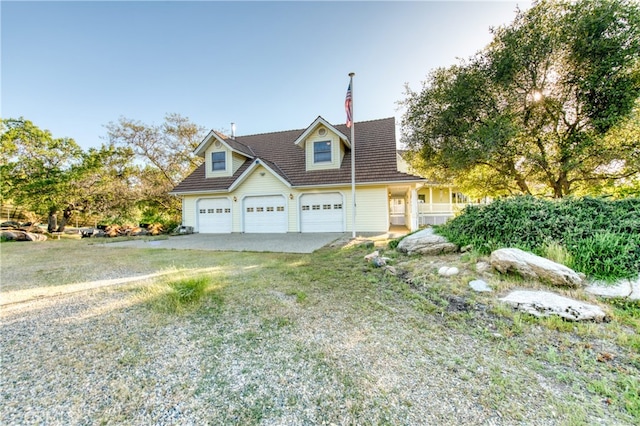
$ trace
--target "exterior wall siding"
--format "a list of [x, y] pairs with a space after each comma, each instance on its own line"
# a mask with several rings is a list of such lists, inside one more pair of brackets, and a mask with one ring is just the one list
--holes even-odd
[[[377, 187], [356, 188], [356, 232], [386, 232], [389, 227], [389, 206], [387, 189], [386, 185]], [[348, 193], [345, 193], [347, 200], [347, 231], [352, 230], [351, 224], [352, 212], [351, 188], [348, 188]]]
[[231, 174], [233, 175], [242, 165], [247, 159], [247, 158], [243, 156], [236, 153], [232, 153], [232, 170]]
[[[243, 206], [242, 200], [248, 196], [273, 195], [283, 195], [285, 200], [289, 200], [289, 193], [291, 192], [287, 186], [270, 172], [260, 165], [253, 171], [231, 195], [231, 197], [236, 197], [237, 201], [233, 202], [232, 210], [233, 220], [232, 232], [243, 232], [244, 230], [242, 205]], [[287, 214], [289, 219], [288, 228], [288, 232], [293, 232], [290, 219], [291, 215], [291, 202], [287, 207]]]
[[182, 214], [183, 218], [183, 225], [188, 226], [196, 227], [196, 205], [198, 196], [184, 196], [182, 204], [183, 210]]

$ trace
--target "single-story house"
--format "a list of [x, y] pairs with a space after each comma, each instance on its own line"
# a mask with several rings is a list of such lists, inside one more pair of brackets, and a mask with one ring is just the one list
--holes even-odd
[[405, 225], [410, 231], [420, 227], [419, 204], [432, 203], [439, 196], [451, 205], [451, 189], [432, 188], [424, 178], [398, 170], [406, 167], [396, 150], [395, 119], [389, 118], [355, 123], [355, 188], [356, 220], [352, 222], [351, 156], [353, 152], [350, 131], [344, 124], [334, 125], [319, 116], [307, 128], [254, 135], [228, 137], [214, 131], [210, 132], [195, 150], [195, 154], [204, 158], [205, 162], [173, 189], [171, 193], [182, 197], [182, 225], [191, 227], [198, 233], [226, 233], [349, 232], [369, 232], [387, 232], [391, 225]]

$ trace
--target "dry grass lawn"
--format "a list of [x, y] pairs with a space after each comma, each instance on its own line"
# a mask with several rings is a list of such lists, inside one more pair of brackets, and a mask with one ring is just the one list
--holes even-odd
[[[639, 308], [593, 301], [611, 312], [612, 322], [601, 324], [577, 324], [530, 318], [498, 303], [496, 294], [475, 294], [466, 285], [474, 277], [474, 255], [423, 258], [408, 257], [386, 250], [399, 273], [396, 277], [363, 261], [366, 248], [326, 248], [312, 254], [238, 253], [119, 248], [94, 242], [61, 240], [42, 243], [1, 243], [0, 342], [3, 357], [0, 366], [0, 424], [176, 424], [298, 425], [319, 424], [459, 424], [476, 425], [637, 424], [640, 420], [640, 369]], [[509, 278], [485, 276], [499, 293], [518, 286], [538, 286]], [[463, 271], [458, 277], [443, 280], [435, 272], [440, 264], [456, 264]]]

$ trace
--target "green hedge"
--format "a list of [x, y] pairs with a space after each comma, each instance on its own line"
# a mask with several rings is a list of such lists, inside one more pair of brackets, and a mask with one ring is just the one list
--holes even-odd
[[552, 243], [561, 245], [570, 255], [571, 261], [569, 266], [594, 278], [609, 280], [636, 277], [640, 272], [640, 198], [610, 200], [599, 198], [568, 198], [560, 200], [546, 200], [527, 196], [499, 199], [488, 205], [467, 207], [461, 215], [438, 228], [438, 233], [460, 246], [471, 245], [480, 253], [488, 254], [495, 249], [505, 247], [516, 247], [542, 255], [547, 247]]

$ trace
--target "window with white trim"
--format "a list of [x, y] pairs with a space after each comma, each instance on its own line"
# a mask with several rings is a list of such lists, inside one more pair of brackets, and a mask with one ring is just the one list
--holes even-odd
[[332, 161], [331, 148], [331, 141], [318, 141], [314, 143], [314, 163], [330, 162]]
[[226, 154], [223, 150], [222, 152], [213, 152], [211, 157], [212, 165], [212, 171], [222, 171], [226, 170]]

